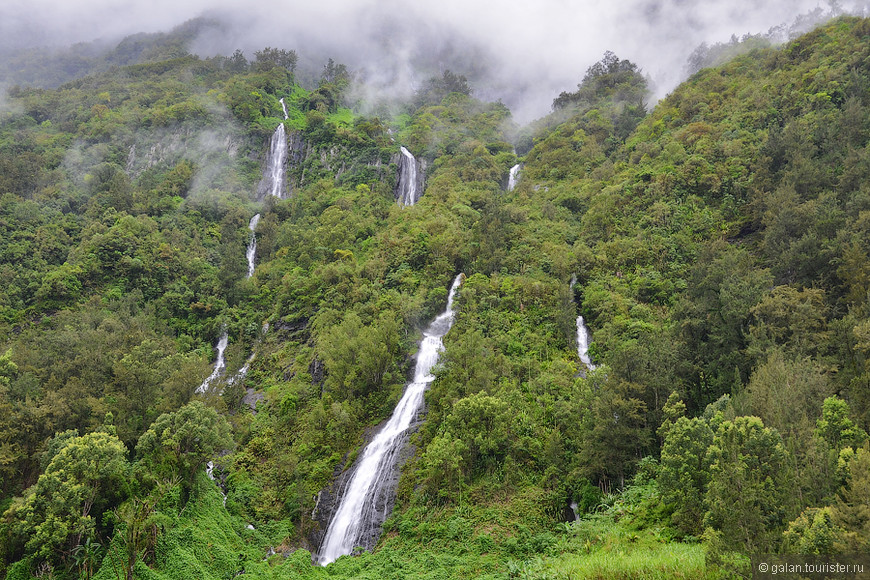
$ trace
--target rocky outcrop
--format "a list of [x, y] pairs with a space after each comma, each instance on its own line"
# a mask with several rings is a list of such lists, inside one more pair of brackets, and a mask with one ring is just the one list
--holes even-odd
[[360, 151], [349, 150], [341, 145], [319, 146], [305, 140], [301, 131], [289, 131], [288, 136], [287, 175], [288, 187], [292, 189], [302, 187], [322, 179], [333, 179], [339, 184], [348, 182], [369, 183], [373, 181], [390, 182], [393, 178], [398, 160], [398, 156], [386, 157], [381, 150], [374, 147]]
[[125, 165], [125, 171], [134, 180], [146, 170], [153, 167], [171, 167], [183, 159], [189, 159], [201, 170], [208, 168], [212, 163], [219, 163], [220, 156], [231, 160], [237, 158], [244, 141], [243, 137], [231, 130], [221, 131], [210, 128], [203, 128], [193, 125], [184, 125], [169, 129], [163, 129], [136, 133], [136, 140], [130, 147]]

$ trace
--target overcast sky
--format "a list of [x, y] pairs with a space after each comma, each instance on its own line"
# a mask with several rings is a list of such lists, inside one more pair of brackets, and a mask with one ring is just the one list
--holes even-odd
[[386, 0], [259, 0], [251, 1], [227, 0], [0, 0], [0, 47], [13, 43], [64, 44], [101, 38], [112, 39], [129, 33], [165, 30], [208, 11], [234, 23], [232, 28], [202, 39], [193, 49], [202, 56], [242, 48], [250, 58], [256, 49], [271, 46], [297, 50], [302, 60], [332, 57], [354, 69], [365, 69], [369, 79], [398, 91], [408, 91], [420, 78], [419, 63], [431, 61], [471, 78], [485, 73], [486, 82], [474, 82], [479, 97], [504, 99], [521, 121], [546, 113], [553, 98], [562, 90], [573, 90], [587, 68], [609, 50], [638, 64], [656, 82], [658, 97], [672, 90], [682, 78], [687, 55], [702, 42], [725, 42], [734, 34], [766, 32], [770, 27], [792, 20], [797, 14], [828, 4], [826, 0], [618, 0], [607, 2], [587, 0], [440, 0], [433, 2]]

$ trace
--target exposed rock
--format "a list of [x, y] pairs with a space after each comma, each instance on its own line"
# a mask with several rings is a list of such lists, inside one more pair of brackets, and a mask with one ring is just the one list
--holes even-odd
[[310, 363], [308, 371], [312, 378], [312, 383], [316, 385], [322, 385], [325, 377], [325, 367], [322, 361], [321, 361], [315, 357]]
[[133, 144], [130, 149], [128, 155], [128, 159], [125, 168], [125, 170], [128, 174], [131, 173], [135, 165], [136, 159], [136, 146], [137, 145]]
[[280, 333], [285, 333], [289, 335], [295, 335], [298, 337], [302, 337], [308, 330], [308, 325], [309, 321], [306, 319], [303, 320], [287, 321], [280, 320], [274, 323], [274, 330]]
[[245, 138], [228, 130], [222, 132], [191, 125], [185, 125], [169, 129], [159, 129], [136, 133], [136, 141], [130, 148], [125, 166], [125, 170], [130, 177], [135, 179], [146, 170], [153, 167], [171, 167], [183, 159], [190, 159], [201, 169], [214, 161], [212, 156], [216, 153], [236, 158]]
[[250, 387], [246, 389], [246, 394], [241, 401], [248, 406], [255, 415], [258, 409], [256, 409], [258, 402], [265, 399], [265, 395], [256, 391], [255, 389]]

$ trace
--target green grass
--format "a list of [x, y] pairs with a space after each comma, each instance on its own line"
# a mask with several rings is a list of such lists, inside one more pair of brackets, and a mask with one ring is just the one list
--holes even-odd
[[354, 118], [353, 112], [349, 109], [345, 108], [340, 108], [334, 113], [332, 113], [327, 116], [328, 121], [338, 126], [349, 127], [353, 124]]
[[612, 580], [627, 579], [638, 580], [668, 578], [678, 578], [695, 579], [713, 577], [707, 574], [703, 549], [700, 545], [671, 543], [659, 546], [639, 547], [621, 546], [615, 549], [600, 549], [588, 554], [563, 554], [559, 556], [542, 560], [541, 577], [580, 579], [605, 579]]
[[[248, 530], [246, 521], [229, 513], [224, 507], [222, 498], [214, 484], [200, 473], [191, 499], [178, 514], [177, 505], [167, 505], [160, 508], [161, 520], [168, 525], [158, 540], [155, 553], [157, 565], [151, 569], [140, 561], [134, 574], [137, 579], [162, 580], [189, 580], [193, 578], [205, 580], [231, 578], [244, 569], [250, 578], [269, 577], [263, 573], [270, 567], [264, 560], [266, 548], [271, 545], [278, 545], [291, 530], [279, 524], [260, 526], [255, 530]], [[121, 564], [127, 557], [117, 537], [103, 558], [101, 567], [94, 576], [94, 580], [113, 580], [118, 577]]]
[[579, 521], [561, 525], [555, 544], [525, 560], [512, 560], [507, 563], [507, 577], [524, 580], [627, 579], [637, 580], [671, 578], [701, 579], [718, 577], [716, 573], [707, 569], [703, 545], [675, 542], [671, 537], [671, 530], [665, 527], [646, 527], [642, 522], [653, 504], [640, 498], [641, 494], [634, 493], [636, 503], [625, 504], [622, 500], [631, 498], [620, 496], [613, 506], [600, 513], [591, 514]]
[[[190, 502], [178, 513], [178, 506], [171, 501], [160, 510], [168, 526], [158, 542], [154, 569], [138, 564], [135, 578], [154, 580], [216, 579], [235, 577], [243, 579], [320, 580], [358, 579], [363, 580], [472, 580], [650, 579], [669, 578], [701, 579], [717, 577], [706, 569], [703, 546], [673, 542], [666, 528], [642, 527], [623, 505], [569, 524], [553, 523], [541, 511], [542, 499], [533, 487], [519, 487], [509, 494], [496, 493], [486, 485], [470, 486], [463, 491], [471, 505], [441, 507], [413, 505], [388, 520], [381, 543], [374, 553], [343, 557], [326, 567], [312, 565], [310, 552], [296, 549], [266, 557], [270, 545], [280, 549], [293, 530], [286, 521], [257, 526], [257, 530], [247, 530], [247, 521], [227, 511], [214, 484], [201, 473]], [[95, 580], [117, 578], [117, 564], [124, 556], [117, 550], [114, 559], [107, 554]], [[632, 506], [642, 511], [642, 504]]]

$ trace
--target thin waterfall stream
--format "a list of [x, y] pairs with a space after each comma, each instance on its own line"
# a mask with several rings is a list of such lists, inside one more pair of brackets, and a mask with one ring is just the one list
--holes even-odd
[[[220, 376], [224, 371], [226, 367], [225, 352], [228, 345], [228, 333], [225, 329], [221, 335], [216, 346], [217, 356], [213, 371], [194, 392], [198, 393], [202, 393], [206, 392], [210, 384]], [[251, 278], [254, 272], [256, 253], [256, 241], [255, 230], [260, 218], [260, 214], [257, 214], [250, 220], [249, 227], [251, 234], [246, 253], [248, 264], [248, 269], [246, 278]], [[231, 384], [241, 379], [246, 375], [252, 356], [241, 370], [227, 382]]]
[[519, 174], [521, 168], [521, 164], [517, 164], [512, 166], [509, 172], [509, 176], [507, 188], [507, 191], [512, 191], [516, 186], [518, 182]]
[[[249, 223], [250, 236], [248, 245], [246, 251], [246, 255], [248, 263], [248, 271], [245, 279], [249, 279], [254, 275], [255, 266], [257, 243], [255, 231], [261, 217], [259, 213], [253, 216]], [[250, 365], [254, 358], [255, 354], [253, 352], [242, 367], [238, 370], [236, 374], [231, 377], [227, 380], [227, 385], [232, 385], [244, 379], [249, 371]]]
[[[269, 194], [280, 198], [283, 190], [284, 176], [284, 165], [287, 155], [287, 141], [283, 122], [279, 124], [271, 140], [270, 155], [263, 177], [267, 190]], [[213, 371], [194, 392], [199, 393], [204, 393], [212, 382], [218, 378], [224, 371], [226, 366], [225, 353], [228, 343], [228, 332], [224, 329], [216, 345], [217, 355]], [[246, 251], [246, 257], [248, 266], [246, 278], [252, 278], [255, 268], [257, 244], [255, 231], [261, 217], [259, 213], [253, 216], [249, 223], [250, 236]], [[238, 373], [229, 380], [230, 385], [244, 377], [253, 358], [253, 354]], [[285, 121], [288, 117], [288, 113], [283, 99], [280, 99]]]
[[[268, 180], [270, 194], [280, 198], [283, 186], [284, 174], [283, 164], [287, 156], [287, 142], [283, 123], [279, 123], [270, 145], [270, 156], [264, 176], [264, 180]], [[225, 329], [221, 335], [216, 346], [217, 356], [213, 371], [194, 392], [203, 393], [207, 391], [210, 384], [223, 374], [226, 367], [225, 352], [228, 345], [228, 333]], [[255, 272], [257, 244], [256, 229], [262, 214], [256, 213], [249, 222], [250, 237], [246, 250], [247, 268], [246, 279], [250, 279]], [[255, 356], [253, 352], [240, 370], [227, 380], [227, 384], [231, 385], [245, 378]], [[207, 463], [206, 474], [217, 486], [223, 498], [223, 505], [226, 506], [227, 496], [224, 490], [214, 474], [215, 462], [212, 460]], [[280, 101], [283, 110], [284, 120], [288, 119], [288, 113], [283, 97]], [[249, 524], [247, 528], [254, 530], [253, 526]], [[264, 332], [269, 326], [264, 324]]]
[[[579, 315], [576, 320], [576, 332], [577, 350], [578, 356], [583, 364], [591, 371], [596, 369], [597, 365], [593, 364], [588, 352], [591, 339], [591, 333], [585, 323], [583, 316]], [[573, 275], [570, 284], [572, 290], [576, 283], [576, 275]]]
[[381, 526], [389, 514], [387, 509], [379, 510], [377, 505], [379, 497], [385, 493], [395, 494], [395, 489], [390, 489], [390, 477], [400, 452], [405, 443], [405, 434], [423, 404], [424, 393], [435, 377], [430, 373], [443, 349], [442, 339], [451, 328], [454, 316], [453, 301], [462, 280], [461, 273], [454, 280], [449, 292], [446, 310], [432, 321], [425, 331], [416, 358], [413, 381], [406, 386], [404, 393], [388, 421], [362, 452], [354, 467], [353, 475], [346, 487], [336, 511], [329, 525], [318, 555], [317, 562], [322, 565], [327, 565], [343, 555], [351, 554], [357, 546], [368, 544], [367, 538], [379, 535]]
[[249, 223], [250, 236], [248, 245], [246, 251], [246, 256], [248, 264], [248, 270], [246, 278], [251, 278], [253, 275], [255, 267], [256, 252], [257, 246], [255, 231], [261, 216], [259, 213], [253, 216]]
[[213, 371], [194, 392], [198, 393], [202, 393], [206, 392], [210, 384], [222, 374], [226, 366], [225, 353], [228, 343], [228, 333], [225, 329], [221, 335], [216, 346], [217, 356]]

